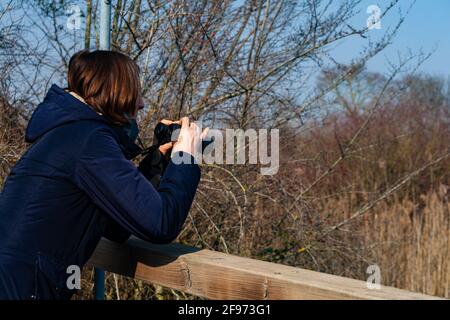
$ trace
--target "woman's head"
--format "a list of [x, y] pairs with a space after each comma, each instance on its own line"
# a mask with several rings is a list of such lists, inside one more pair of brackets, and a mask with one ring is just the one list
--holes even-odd
[[72, 56], [69, 63], [68, 80], [68, 89], [79, 95], [92, 107], [113, 122], [123, 124], [127, 123], [130, 117], [135, 117], [141, 103], [139, 76], [139, 69], [135, 62], [127, 56], [117, 52], [100, 50], [91, 52], [84, 50], [77, 53]]

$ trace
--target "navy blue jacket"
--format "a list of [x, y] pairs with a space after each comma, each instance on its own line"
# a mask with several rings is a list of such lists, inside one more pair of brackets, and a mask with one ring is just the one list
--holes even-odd
[[182, 227], [192, 203], [200, 177], [200, 170], [197, 164], [176, 164], [170, 161], [156, 189], [127, 157], [129, 149], [112, 125], [88, 106], [54, 84], [33, 114], [26, 131], [26, 141], [33, 143], [10, 172], [0, 196], [0, 299], [69, 299], [74, 292], [67, 289], [68, 266], [75, 265], [82, 267], [90, 257], [102, 236], [121, 241], [125, 240], [130, 233], [142, 239], [156, 243], [168, 243], [175, 239]]

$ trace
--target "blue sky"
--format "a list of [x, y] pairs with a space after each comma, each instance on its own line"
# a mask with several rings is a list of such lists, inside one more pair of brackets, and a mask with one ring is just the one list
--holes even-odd
[[[415, 4], [407, 16], [405, 21], [391, 45], [369, 62], [367, 66], [369, 70], [376, 71], [384, 73], [388, 71], [387, 60], [394, 62], [398, 61], [398, 53], [405, 55], [410, 50], [417, 52], [422, 50], [426, 53], [436, 49], [433, 55], [420, 67], [419, 71], [439, 76], [450, 77], [450, 0], [417, 0]], [[343, 63], [348, 62], [367, 45], [368, 40], [360, 39], [347, 40], [332, 51], [333, 57], [338, 61]], [[391, 0], [383, 0], [379, 1], [369, 0], [362, 0], [360, 7], [360, 11], [352, 20], [353, 25], [361, 27], [365, 26], [369, 16], [366, 12], [367, 7], [372, 4], [378, 5], [382, 10]], [[381, 30], [370, 30], [370, 37], [374, 39], [378, 38], [389, 28], [394, 27], [397, 22], [399, 17], [399, 9], [395, 9], [381, 20]], [[400, 0], [400, 7], [404, 14], [414, 1], [412, 0]]]

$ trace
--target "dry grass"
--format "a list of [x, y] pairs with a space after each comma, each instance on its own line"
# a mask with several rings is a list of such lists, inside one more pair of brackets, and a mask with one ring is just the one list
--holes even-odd
[[385, 205], [380, 206], [375, 213], [372, 220], [373, 226], [366, 226], [368, 237], [368, 244], [373, 244], [376, 258], [385, 278], [384, 282], [394, 286], [437, 296], [450, 297], [450, 208], [448, 187], [441, 185], [438, 191], [428, 193], [420, 196], [422, 205], [409, 199], [400, 200], [389, 207]]
[[[376, 264], [380, 267], [383, 284], [418, 292], [450, 298], [450, 207], [449, 198], [450, 194], [447, 186], [441, 185], [437, 190], [419, 196], [421, 201], [414, 199], [395, 199], [382, 203], [362, 217], [360, 221], [349, 226], [337, 235], [339, 242], [345, 244], [340, 253], [354, 255], [353, 263], [333, 270], [347, 276], [365, 279], [364, 271], [369, 264]], [[331, 210], [336, 214], [332, 219], [340, 220], [344, 218], [350, 201], [342, 198], [327, 203], [323, 211]]]

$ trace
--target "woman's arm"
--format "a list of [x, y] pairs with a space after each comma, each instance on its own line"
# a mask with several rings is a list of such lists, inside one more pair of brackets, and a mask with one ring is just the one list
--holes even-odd
[[[139, 170], [152, 185], [157, 188], [164, 173], [166, 168], [170, 161], [170, 158], [161, 152], [158, 145], [153, 145], [150, 149], [148, 153], [140, 163], [138, 167]], [[120, 243], [124, 243], [130, 237], [131, 233], [119, 225], [114, 219], [108, 218], [103, 236], [108, 239], [112, 241]]]
[[88, 194], [95, 204], [105, 212], [122, 227], [140, 238], [157, 243], [168, 243], [175, 239], [182, 227], [192, 203], [200, 177], [200, 170], [191, 155], [191, 164], [176, 164], [170, 161], [157, 189], [149, 182], [133, 163], [125, 158], [112, 134], [108, 129], [104, 128], [93, 133], [86, 144], [81, 150], [74, 174], [74, 179], [78, 186]]

